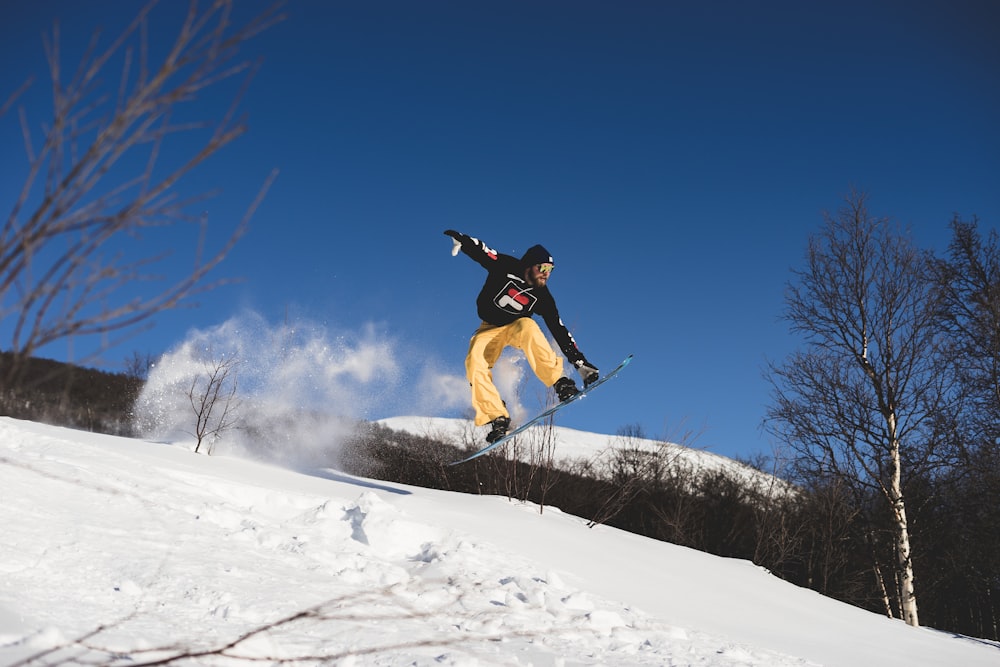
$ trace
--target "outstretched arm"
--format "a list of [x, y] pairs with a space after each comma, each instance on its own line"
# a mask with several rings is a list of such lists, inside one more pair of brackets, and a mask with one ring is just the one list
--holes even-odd
[[489, 269], [491, 263], [497, 261], [498, 253], [489, 247], [481, 240], [453, 230], [447, 230], [443, 233], [452, 238], [455, 244], [452, 250], [452, 256], [457, 255], [460, 250], [485, 268]]

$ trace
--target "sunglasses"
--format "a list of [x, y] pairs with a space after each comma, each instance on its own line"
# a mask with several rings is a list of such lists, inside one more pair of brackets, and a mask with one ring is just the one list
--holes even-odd
[[535, 266], [539, 273], [546, 275], [551, 273], [554, 267], [553, 263], [542, 263]]

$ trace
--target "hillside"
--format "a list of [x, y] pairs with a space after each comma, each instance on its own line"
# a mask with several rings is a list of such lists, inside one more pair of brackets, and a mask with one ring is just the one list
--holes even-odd
[[188, 443], [165, 444], [82, 432], [5, 418], [0, 419], [0, 516], [5, 532], [0, 547], [0, 664], [11, 665], [37, 654], [35, 665], [95, 663], [136, 666], [197, 650], [206, 654], [186, 664], [249, 664], [253, 661], [300, 658], [297, 664], [390, 665], [801, 665], [907, 667], [926, 665], [993, 666], [1000, 656], [997, 644], [907, 626], [792, 586], [745, 561], [720, 558], [601, 526], [591, 529], [574, 516], [494, 497], [450, 493], [351, 477], [329, 469], [297, 472], [240, 459], [193, 454]]
[[[592, 433], [553, 425], [553, 459], [556, 464], [565, 467], [576, 461], [607, 461], [614, 449], [629, 448], [651, 452], [660, 452], [668, 459], [679, 463], [694, 474], [723, 472], [753, 487], [766, 487], [778, 484], [786, 488], [785, 483], [777, 480], [772, 476], [726, 457], [706, 451], [649, 438]], [[474, 428], [469, 420], [444, 418], [408, 416], [380, 419], [379, 423], [391, 429], [459, 446], [470, 439]], [[523, 439], [530, 440], [531, 432], [525, 432]]]
[[[120, 435], [131, 435], [131, 426], [129, 416], [133, 402], [142, 388], [142, 380], [133, 375], [107, 372], [101, 370], [38, 357], [21, 360], [14, 369], [15, 357], [8, 352], [0, 352], [0, 376], [5, 382], [0, 381], [0, 415], [33, 420]], [[16, 375], [17, 382], [9, 382], [9, 374]]]

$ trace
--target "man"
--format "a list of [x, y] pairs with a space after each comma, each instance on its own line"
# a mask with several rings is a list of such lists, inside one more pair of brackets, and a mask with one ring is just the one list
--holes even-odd
[[522, 350], [534, 373], [547, 386], [553, 386], [561, 402], [580, 392], [574, 382], [563, 374], [563, 358], [554, 351], [532, 316], [536, 314], [541, 316], [565, 357], [577, 368], [585, 387], [598, 379], [600, 373], [579, 350], [571, 334], [561, 320], [554, 300], [547, 286], [553, 267], [553, 258], [541, 244], [531, 247], [520, 259], [496, 252], [480, 240], [448, 229], [444, 233], [454, 240], [453, 256], [460, 250], [484, 267], [488, 273], [485, 283], [477, 299], [478, 314], [482, 323], [473, 336], [465, 362], [467, 377], [470, 383], [477, 427], [488, 424], [493, 428], [485, 438], [490, 444], [505, 436], [510, 426], [510, 416], [493, 382], [491, 370], [504, 348], [509, 346]]

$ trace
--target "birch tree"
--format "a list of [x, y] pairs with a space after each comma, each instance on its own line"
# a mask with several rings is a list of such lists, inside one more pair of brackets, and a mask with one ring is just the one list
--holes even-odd
[[803, 336], [806, 348], [794, 354], [782, 365], [771, 365], [768, 376], [774, 388], [774, 403], [768, 410], [768, 428], [795, 449], [798, 467], [806, 475], [847, 480], [860, 496], [882, 496], [893, 526], [893, 571], [885, 590], [895, 592], [896, 604], [890, 606], [910, 625], [919, 625], [910, 519], [906, 493], [907, 474], [935, 465], [943, 454], [932, 417], [940, 410], [947, 394], [938, 365], [940, 359], [932, 287], [927, 277], [927, 257], [885, 219], [876, 219], [868, 213], [865, 194], [854, 192], [836, 216], [827, 216], [823, 230], [810, 239], [804, 269], [794, 272], [798, 281], [788, 287], [785, 312], [792, 331]]

